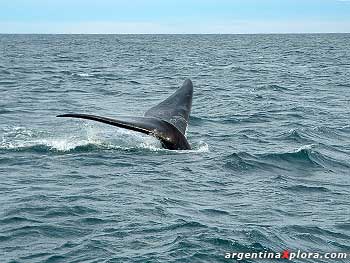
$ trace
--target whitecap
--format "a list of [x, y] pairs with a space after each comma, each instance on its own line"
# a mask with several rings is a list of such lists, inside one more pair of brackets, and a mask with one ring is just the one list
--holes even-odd
[[89, 73], [76, 73], [78, 74], [74, 74], [72, 75], [76, 75], [80, 77], [90, 77], [93, 75]]

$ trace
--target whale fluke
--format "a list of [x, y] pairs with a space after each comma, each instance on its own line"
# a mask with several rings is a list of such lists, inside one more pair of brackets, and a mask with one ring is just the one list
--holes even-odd
[[183, 84], [181, 88], [177, 89], [175, 93], [174, 93], [169, 97], [155, 106], [146, 111], [145, 116], [154, 117], [164, 120], [172, 124], [183, 134], [185, 134], [192, 105], [193, 87], [191, 80], [187, 79]]
[[143, 117], [122, 117], [117, 119], [87, 114], [67, 114], [57, 115], [57, 117], [67, 117], [78, 118], [96, 121], [122, 128], [131, 130], [153, 136], [160, 140], [164, 148], [175, 150], [181, 150], [192, 149], [185, 136], [192, 104], [193, 86], [191, 80], [187, 79], [180, 88], [176, 90], [176, 92], [160, 103], [146, 111]]

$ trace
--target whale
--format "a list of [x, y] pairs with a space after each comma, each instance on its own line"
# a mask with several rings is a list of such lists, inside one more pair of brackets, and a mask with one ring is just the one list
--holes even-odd
[[191, 146], [186, 137], [186, 131], [188, 126], [190, 113], [192, 108], [193, 84], [190, 79], [186, 79], [181, 87], [180, 87], [170, 96], [156, 105], [147, 110], [142, 117], [138, 117], [128, 116], [115, 118], [105, 117], [95, 115], [78, 113], [70, 113], [57, 115], [56, 117], [78, 118], [95, 121], [114, 126], [134, 131], [153, 136], [161, 142], [162, 147], [171, 150], [190, 150]]

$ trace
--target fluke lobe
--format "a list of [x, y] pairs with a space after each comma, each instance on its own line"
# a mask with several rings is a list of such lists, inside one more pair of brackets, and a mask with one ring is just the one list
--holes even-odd
[[74, 114], [76, 113], [59, 115], [56, 117], [71, 117], [92, 120], [119, 127], [139, 132], [153, 136], [160, 140], [164, 148], [172, 150], [190, 150], [191, 147], [185, 136], [192, 104], [193, 90], [193, 85], [190, 79], [187, 79], [180, 88], [175, 91], [171, 96], [145, 112], [144, 117], [124, 117], [116, 119], [86, 114]]

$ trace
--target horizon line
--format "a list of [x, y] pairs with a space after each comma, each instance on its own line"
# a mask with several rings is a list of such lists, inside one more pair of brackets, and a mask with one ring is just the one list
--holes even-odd
[[350, 34], [350, 30], [349, 32], [259, 32], [253, 33], [255, 32], [249, 33], [219, 33], [221, 32], [215, 33], [60, 33], [62, 32], [54, 33], [37, 32], [23, 33], [15, 33], [17, 32], [11, 33], [6, 32], [4, 33], [0, 32], [0, 35], [280, 35], [291, 34], [289, 35], [307, 34], [311, 35], [312, 34]]

